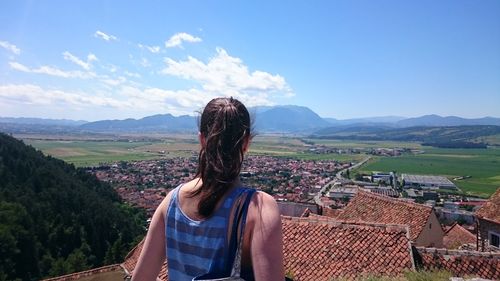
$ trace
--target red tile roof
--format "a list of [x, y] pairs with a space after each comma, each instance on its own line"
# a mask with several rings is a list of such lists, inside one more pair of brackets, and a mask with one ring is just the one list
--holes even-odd
[[323, 207], [322, 210], [322, 215], [325, 216], [332, 218], [337, 218], [340, 214], [343, 211], [340, 209], [334, 209], [327, 207]]
[[42, 280], [43, 281], [70, 281], [77, 280], [90, 276], [94, 276], [98, 274], [110, 272], [123, 272], [123, 269], [117, 264], [113, 264], [115, 265], [110, 265], [92, 269], [61, 276]]
[[500, 280], [500, 253], [488, 253], [473, 251], [450, 250], [430, 248], [416, 247], [417, 250], [415, 259], [417, 267], [427, 270], [445, 270], [450, 272], [455, 276], [471, 276], [471, 275], [492, 280]]
[[497, 189], [497, 190], [483, 206], [476, 212], [476, 216], [479, 218], [486, 219], [500, 224], [500, 188]]
[[[127, 275], [131, 276], [136, 265], [138, 261], [140, 254], [142, 250], [143, 246], [145, 240], [143, 239], [140, 243], [129, 252], [125, 258], [124, 262], [120, 265], [125, 269]], [[163, 265], [161, 270], [158, 276], [160, 280], [167, 281], [168, 279], [167, 265], [166, 261]]]
[[408, 227], [399, 225], [389, 225], [340, 222], [320, 216], [316, 216], [309, 218], [301, 218], [283, 217], [284, 262], [286, 271], [291, 273], [295, 280], [329, 280], [340, 277], [353, 277], [368, 274], [390, 276], [398, 275], [405, 271], [413, 268], [413, 261], [408, 233]]
[[448, 249], [457, 249], [461, 246], [465, 244], [471, 244], [476, 243], [476, 236], [463, 227], [457, 223], [455, 223], [446, 231], [443, 238], [443, 242], [444, 246]]
[[381, 223], [409, 225], [410, 229], [410, 237], [412, 241], [416, 241], [433, 211], [432, 207], [403, 200], [389, 197], [365, 191], [359, 190], [356, 195], [342, 211], [337, 217], [340, 220], [346, 220], [361, 221]]

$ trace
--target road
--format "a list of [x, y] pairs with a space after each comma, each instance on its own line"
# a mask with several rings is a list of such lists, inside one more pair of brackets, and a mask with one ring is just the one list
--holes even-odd
[[322, 193], [327, 190], [328, 186], [332, 185], [335, 181], [338, 181], [343, 179], [342, 175], [345, 171], [355, 169], [359, 167], [368, 161], [371, 157], [372, 156], [367, 156], [366, 158], [352, 166], [337, 172], [335, 178], [329, 182], [324, 185], [320, 190], [314, 197], [314, 199], [315, 203], [322, 207], [324, 206], [320, 199]]

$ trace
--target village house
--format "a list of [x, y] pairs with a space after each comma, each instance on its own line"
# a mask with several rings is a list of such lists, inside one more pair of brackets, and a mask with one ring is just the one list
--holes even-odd
[[338, 213], [336, 219], [350, 221], [362, 221], [375, 223], [394, 224], [408, 225], [410, 229], [410, 237], [413, 244], [417, 246], [434, 247], [443, 248], [443, 240], [444, 232], [439, 222], [433, 207], [406, 201], [401, 199], [393, 198], [361, 190], [360, 189], [348, 205]]
[[500, 251], [500, 188], [498, 188], [496, 192], [490, 197], [489, 201], [484, 204], [476, 213], [478, 232], [477, 247], [479, 251]]
[[443, 244], [445, 248], [450, 249], [462, 249], [465, 245], [465, 247], [469, 248], [469, 245], [474, 245], [476, 242], [476, 236], [472, 233], [457, 223], [455, 223], [447, 228], [443, 240]]

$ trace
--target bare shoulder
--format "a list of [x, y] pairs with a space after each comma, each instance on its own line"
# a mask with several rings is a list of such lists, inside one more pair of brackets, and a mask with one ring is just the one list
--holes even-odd
[[266, 193], [261, 191], [257, 191], [253, 197], [248, 211], [248, 219], [252, 221], [260, 221], [264, 218], [269, 221], [270, 220], [279, 220], [280, 214], [278, 206], [274, 198], [270, 195]]
[[157, 208], [155, 214], [157, 213], [159, 214], [161, 218], [165, 218], [167, 211], [167, 209], [170, 203], [174, 188], [173, 190], [170, 190]]
[[255, 205], [259, 206], [272, 208], [274, 207], [278, 208], [277, 204], [274, 198], [270, 195], [262, 191], [257, 191], [252, 199], [252, 205]]

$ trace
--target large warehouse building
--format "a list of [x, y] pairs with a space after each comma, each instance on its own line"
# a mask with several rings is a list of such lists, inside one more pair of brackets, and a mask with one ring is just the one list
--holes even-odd
[[424, 175], [420, 175], [402, 174], [402, 179], [404, 183], [404, 187], [409, 188], [419, 187], [425, 189], [457, 189], [456, 185], [447, 178], [443, 176]]

